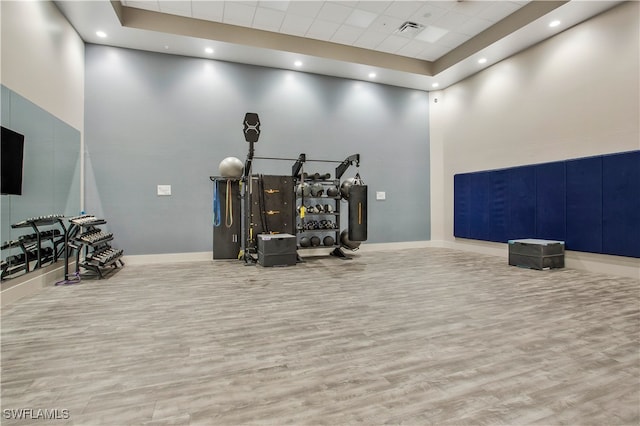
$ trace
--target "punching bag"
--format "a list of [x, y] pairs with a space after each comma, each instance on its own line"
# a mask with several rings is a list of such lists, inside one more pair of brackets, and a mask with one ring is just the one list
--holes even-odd
[[348, 235], [349, 240], [354, 241], [367, 241], [367, 185], [353, 185], [350, 187], [348, 200], [349, 206]]

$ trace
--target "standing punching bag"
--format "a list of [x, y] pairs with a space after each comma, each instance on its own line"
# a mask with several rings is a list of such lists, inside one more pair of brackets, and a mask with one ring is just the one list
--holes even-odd
[[348, 201], [349, 205], [348, 236], [349, 240], [354, 241], [367, 241], [367, 185], [352, 185], [349, 190], [349, 197]]

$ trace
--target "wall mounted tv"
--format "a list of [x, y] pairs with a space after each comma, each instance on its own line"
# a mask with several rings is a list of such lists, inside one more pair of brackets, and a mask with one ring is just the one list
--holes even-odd
[[1, 194], [18, 195], [22, 195], [23, 160], [24, 150], [24, 135], [18, 133], [2, 126], [1, 129], [1, 138], [0, 143], [1, 149], [0, 154], [1, 164], [0, 171], [1, 177], [0, 182], [1, 190]]

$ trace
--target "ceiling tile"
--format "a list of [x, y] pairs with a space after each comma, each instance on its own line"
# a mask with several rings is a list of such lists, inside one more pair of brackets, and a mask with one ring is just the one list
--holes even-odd
[[391, 35], [382, 41], [375, 49], [378, 50], [389, 53], [395, 53], [410, 41], [406, 38], [395, 35]]
[[441, 38], [437, 43], [440, 46], [446, 47], [452, 49], [458, 46], [471, 38], [470, 36], [460, 33], [450, 32]]
[[285, 13], [281, 11], [262, 7], [256, 8], [252, 27], [259, 29], [269, 31], [278, 31], [285, 17]]
[[192, 16], [191, 1], [163, 1], [165, 0], [159, 2], [160, 10], [161, 12], [175, 15], [191, 17]]
[[399, 49], [396, 53], [403, 56], [411, 57], [415, 57], [425, 50], [430, 44], [419, 40], [410, 40], [406, 45]]
[[340, 24], [344, 22], [354, 9], [343, 5], [338, 3], [326, 2], [322, 7], [315, 18], [317, 19]]
[[468, 16], [461, 14], [455, 12], [449, 11], [435, 22], [436, 26], [447, 29], [453, 31], [459, 26], [466, 22], [470, 19]]
[[323, 4], [323, 1], [294, 1], [290, 3], [286, 13], [295, 15], [309, 17], [314, 18], [316, 17]]
[[436, 6], [430, 2], [425, 4], [415, 13], [413, 17], [414, 21], [425, 25], [429, 25], [434, 23], [443, 16], [447, 13], [447, 10]]
[[367, 31], [361, 35], [354, 43], [354, 47], [355, 46], [367, 49], [375, 49], [377, 45], [379, 45], [384, 39], [388, 37], [388, 34], [381, 33], [373, 31]]
[[506, 1], [499, 1], [497, 2], [491, 2], [491, 5], [476, 16], [477, 18], [484, 19], [496, 22], [502, 19], [511, 14], [520, 8], [521, 6], [515, 3]]
[[228, 24], [251, 27], [256, 7], [244, 3], [225, 1], [223, 22]]
[[196, 1], [192, 3], [192, 9], [193, 17], [200, 19], [221, 22], [223, 21], [224, 6], [224, 2], [212, 2]]
[[294, 35], [299, 36], [304, 36], [313, 22], [313, 18], [304, 16], [299, 16], [287, 13], [280, 28], [280, 31], [286, 34]]
[[361, 28], [365, 28], [369, 27], [372, 22], [376, 19], [377, 15], [375, 13], [360, 9], [354, 9], [351, 13], [347, 18], [344, 23], [353, 26]]
[[412, 16], [422, 5], [422, 3], [417, 1], [395, 1], [384, 11], [384, 15], [391, 16], [402, 20], [403, 21], [409, 20]]
[[452, 9], [452, 11], [469, 16], [476, 16], [492, 6], [492, 3], [496, 3], [493, 1], [457, 1]]
[[488, 20], [476, 18], [472, 17], [466, 22], [458, 27], [456, 31], [457, 32], [471, 36], [473, 36], [478, 34], [493, 25], [494, 23]]
[[404, 20], [383, 15], [375, 19], [369, 27], [369, 30], [378, 32], [383, 33], [388, 35], [392, 34], [405, 22]]
[[448, 52], [450, 49], [445, 47], [433, 44], [429, 46], [422, 52], [416, 58], [430, 61], [434, 61], [438, 59]]
[[360, 28], [355, 27], [348, 25], [341, 25], [330, 39], [333, 42], [342, 44], [351, 45], [363, 34], [364, 30]]
[[383, 13], [386, 8], [393, 2], [389, 1], [359, 1], [356, 8], [379, 14]]
[[448, 33], [449, 31], [445, 29], [431, 25], [428, 26], [420, 33], [415, 37], [417, 40], [421, 40], [430, 43], [435, 43]]
[[129, 0], [127, 1], [123, 0], [122, 3], [125, 6], [148, 10], [156, 11], [160, 11], [160, 6], [158, 1], [133, 1]]
[[258, 3], [258, 7], [262, 7], [281, 11], [287, 11], [289, 5], [289, 1], [283, 0], [270, 0], [266, 1], [259, 1]]
[[323, 40], [329, 40], [337, 30], [339, 28], [339, 24], [332, 22], [325, 21], [317, 19], [316, 18], [307, 31], [306, 36], [311, 38]]

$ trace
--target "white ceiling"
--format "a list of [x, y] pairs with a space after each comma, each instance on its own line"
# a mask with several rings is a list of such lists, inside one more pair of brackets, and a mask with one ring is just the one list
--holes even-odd
[[[425, 90], [442, 89], [526, 48], [615, 6], [620, 1], [594, 1], [544, 2], [545, 12], [526, 13], [539, 6], [538, 1], [476, 1], [472, 0], [426, 1], [252, 1], [156, 0], [111, 2], [106, 0], [81, 1], [63, 0], [55, 2], [85, 42], [301, 71]], [[397, 29], [405, 22], [419, 24], [414, 31], [401, 32]], [[558, 27], [550, 28], [548, 24], [555, 19], [562, 21]], [[102, 39], [96, 35], [97, 30], [104, 31], [108, 36]], [[277, 34], [276, 42], [263, 41], [273, 34]], [[487, 58], [486, 64], [478, 64], [479, 58]], [[205, 48], [213, 49], [213, 53], [206, 53]], [[300, 67], [293, 64], [297, 61], [303, 62]]]
[[[425, 60], [433, 61], [524, 6], [529, 1], [300, 1], [176, 1], [156, 0], [148, 1], [122, 0], [123, 5], [142, 9], [263, 30], [325, 41]], [[423, 26], [421, 31], [398, 31], [402, 24], [408, 21]]]

